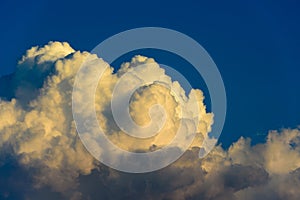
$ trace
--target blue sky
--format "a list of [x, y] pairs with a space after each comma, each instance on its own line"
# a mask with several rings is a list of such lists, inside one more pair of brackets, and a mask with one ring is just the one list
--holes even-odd
[[[263, 140], [268, 130], [290, 127], [294, 128], [299, 125], [300, 117], [300, 95], [299, 91], [300, 81], [299, 75], [300, 71], [300, 26], [299, 2], [295, 1], [253, 1], [249, 2], [239, 1], [206, 1], [133, 1], [129, 2], [97, 1], [80, 1], [47, 1], [0, 1], [0, 16], [1, 30], [0, 35], [1, 45], [0, 74], [4, 75], [13, 72], [17, 62], [27, 49], [35, 45], [43, 45], [50, 41], [68, 41], [75, 50], [90, 50], [106, 38], [119, 32], [136, 27], [155, 26], [173, 29], [189, 35], [200, 43], [210, 54], [219, 68], [225, 84], [228, 101], [228, 111], [225, 126], [220, 140], [225, 146], [236, 140], [242, 135], [251, 137], [256, 142]], [[178, 70], [186, 71], [190, 76], [193, 72], [178, 65], [178, 61], [174, 58], [168, 61], [169, 66], [178, 66]], [[199, 87], [203, 86], [200, 77], [189, 76], [194, 86], [199, 82]]]

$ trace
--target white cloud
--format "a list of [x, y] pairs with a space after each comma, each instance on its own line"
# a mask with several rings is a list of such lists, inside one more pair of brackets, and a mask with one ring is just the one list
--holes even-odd
[[[203, 93], [199, 90], [192, 90], [192, 95], [185, 97], [183, 90], [177, 82], [173, 82], [156, 63], [153, 59], [140, 56], [135, 56], [129, 63], [124, 63], [118, 73], [113, 73], [113, 68], [108, 68], [99, 83], [96, 95], [95, 104], [100, 124], [107, 133], [110, 140], [121, 147], [132, 151], [136, 150], [153, 151], [153, 145], [158, 148], [168, 144], [176, 132], [177, 122], [181, 117], [194, 119], [195, 98], [198, 104], [200, 116], [198, 132], [191, 148], [186, 152], [182, 158], [170, 166], [157, 172], [141, 175], [131, 175], [117, 172], [104, 167], [101, 163], [97, 162], [85, 149], [77, 135], [72, 117], [71, 102], [71, 95], [75, 76], [81, 64], [91, 54], [73, 50], [67, 43], [51, 42], [42, 48], [34, 47], [28, 51], [19, 63], [16, 71], [7, 87], [10, 98], [4, 96], [0, 103], [0, 163], [5, 163], [8, 155], [14, 157], [20, 166], [29, 172], [34, 181], [34, 187], [38, 189], [49, 185], [52, 190], [63, 194], [65, 199], [97, 199], [97, 195], [104, 196], [108, 199], [120, 199], [125, 196], [129, 198], [158, 199], [274, 199], [297, 199], [300, 195], [300, 176], [299, 172], [300, 164], [300, 130], [285, 129], [279, 132], [275, 131], [270, 131], [266, 143], [251, 146], [250, 139], [241, 138], [227, 150], [217, 147], [204, 159], [198, 159], [198, 152], [204, 137], [210, 131], [213, 120], [213, 115], [206, 112]], [[152, 85], [138, 90], [132, 97], [130, 103], [130, 114], [137, 124], [144, 125], [149, 123], [148, 109], [154, 104], [159, 103], [166, 109], [167, 118], [166, 123], [157, 136], [151, 138], [138, 141], [124, 133], [118, 128], [112, 119], [112, 114], [109, 109], [111, 96], [115, 85], [122, 75], [130, 69], [141, 64], [146, 66], [137, 73], [158, 77], [168, 82], [170, 87], [182, 94], [180, 98], [185, 102], [182, 114], [178, 106], [178, 101], [166, 88], [159, 85]], [[91, 56], [100, 67], [108, 64], [95, 56]], [[90, 85], [89, 80], [85, 80], [85, 86]], [[96, 187], [91, 184], [98, 184], [100, 188]], [[25, 194], [29, 198], [31, 194]]]

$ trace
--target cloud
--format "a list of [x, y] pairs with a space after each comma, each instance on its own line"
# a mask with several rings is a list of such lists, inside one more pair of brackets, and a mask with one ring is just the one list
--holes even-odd
[[[284, 129], [280, 131], [270, 131], [265, 143], [261, 144], [251, 145], [251, 140], [247, 138], [241, 138], [226, 151], [219, 145], [203, 159], [198, 159], [198, 153], [204, 138], [210, 130], [213, 122], [213, 114], [207, 113], [203, 102], [204, 96], [200, 90], [192, 90], [190, 96], [185, 96], [184, 92], [179, 83], [171, 80], [153, 59], [140, 56], [135, 56], [131, 61], [122, 65], [116, 73], [110, 66], [105, 72], [100, 81], [96, 91], [95, 104], [99, 123], [111, 141], [122, 148], [132, 151], [151, 151], [169, 144], [176, 132], [179, 120], [184, 117], [196, 121], [198, 125], [196, 138], [190, 148], [178, 161], [163, 169], [155, 172], [143, 174], [129, 174], [115, 171], [96, 161], [87, 151], [78, 137], [72, 115], [72, 91], [75, 76], [81, 65], [88, 57], [95, 64], [102, 68], [108, 64], [98, 57], [87, 52], [81, 52], [73, 50], [68, 43], [51, 42], [43, 47], [34, 47], [27, 51], [17, 66], [16, 72], [8, 77], [2, 77], [0, 81], [0, 153], [0, 198], [7, 199], [40, 199], [43, 195], [52, 199], [122, 199], [126, 198], [135, 199], [290, 199], [298, 199], [300, 183], [300, 131], [296, 129]], [[113, 119], [110, 102], [114, 88], [123, 75], [131, 69], [140, 65], [144, 67], [128, 75], [138, 77], [143, 74], [160, 78], [180, 94], [179, 100], [172, 95], [167, 88], [157, 84], [151, 84], [136, 91], [130, 99], [130, 114], [135, 122], [140, 125], [146, 125], [151, 121], [147, 112], [152, 106], [159, 103], [165, 108], [167, 118], [165, 125], [156, 136], [146, 139], [136, 139], [125, 134], [117, 125]], [[87, 79], [83, 85], [88, 88], [90, 83]], [[82, 113], [90, 105], [83, 104]], [[181, 99], [184, 106], [180, 108], [178, 103]], [[198, 112], [201, 117], [195, 119]], [[79, 96], [84, 101], [85, 96]]]

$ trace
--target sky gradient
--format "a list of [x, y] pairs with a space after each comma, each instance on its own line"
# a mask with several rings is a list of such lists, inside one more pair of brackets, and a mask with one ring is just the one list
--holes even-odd
[[[1, 1], [0, 6], [1, 43], [0, 76], [0, 150], [0, 199], [39, 199], [46, 196], [50, 199], [96, 199], [101, 196], [110, 199], [121, 199], [125, 197], [133, 199], [250, 199], [299, 199], [300, 175], [300, 105], [300, 58], [300, 3], [296, 1], [254, 1], [248, 2], [234, 1], [147, 1], [116, 2], [110, 1], [32, 1]], [[70, 117], [69, 106], [72, 84], [68, 81], [73, 78], [81, 60], [85, 58], [85, 51], [90, 51], [98, 44], [110, 36], [129, 29], [152, 26], [167, 28], [182, 32], [194, 39], [206, 49], [218, 67], [223, 79], [227, 95], [227, 113], [225, 125], [219, 141], [223, 145], [215, 148], [207, 159], [199, 160], [197, 150], [192, 148], [179, 160], [171, 166], [157, 172], [133, 176], [110, 169], [95, 161], [87, 152], [78, 139]], [[154, 58], [158, 62], [171, 66], [186, 76], [194, 88], [203, 90], [205, 97], [204, 103], [210, 112], [210, 100], [206, 86], [201, 76], [197, 75], [190, 64], [170, 53], [151, 49], [142, 49], [123, 55], [112, 64], [116, 73], [120, 68], [121, 63], [126, 62], [133, 66], [136, 62], [147, 63], [143, 57], [131, 58], [138, 54]], [[206, 129], [201, 131], [206, 134], [212, 122], [208, 114], [204, 111]], [[107, 80], [112, 84], [117, 75], [109, 74]], [[108, 130], [115, 132], [113, 123], [108, 123]], [[100, 99], [102, 109], [107, 102], [105, 98]], [[138, 120], [142, 112], [137, 109], [136, 114]], [[28, 51], [33, 46], [40, 47]], [[104, 91], [112, 85], [108, 84]], [[10, 100], [15, 96], [18, 100]]]

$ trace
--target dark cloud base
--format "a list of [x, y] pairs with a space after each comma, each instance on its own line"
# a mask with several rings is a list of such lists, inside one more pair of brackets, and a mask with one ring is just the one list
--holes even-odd
[[185, 153], [182, 158], [170, 166], [158, 171], [144, 174], [132, 174], [119, 172], [112, 170], [105, 166], [100, 165], [98, 170], [93, 170], [91, 174], [87, 175], [80, 175], [78, 178], [78, 184], [77, 188], [71, 189], [62, 194], [54, 191], [49, 187], [35, 188], [32, 175], [36, 169], [26, 169], [18, 164], [17, 160], [12, 160], [0, 167], [1, 177], [0, 188], [1, 194], [1, 199], [69, 199], [77, 192], [81, 199], [95, 200], [102, 199], [110, 199], [114, 200], [129, 199], [174, 199], [176, 196], [187, 200], [206, 199], [235, 199], [234, 192], [250, 187], [268, 183], [268, 174], [264, 169], [252, 166], [232, 165], [227, 167], [223, 167], [221, 171], [215, 171], [213, 177], [201, 168], [201, 160], [197, 161], [199, 165], [192, 165], [188, 167], [177, 166], [184, 162], [189, 162], [192, 160], [197, 160], [197, 153], [199, 149], [195, 149]]

